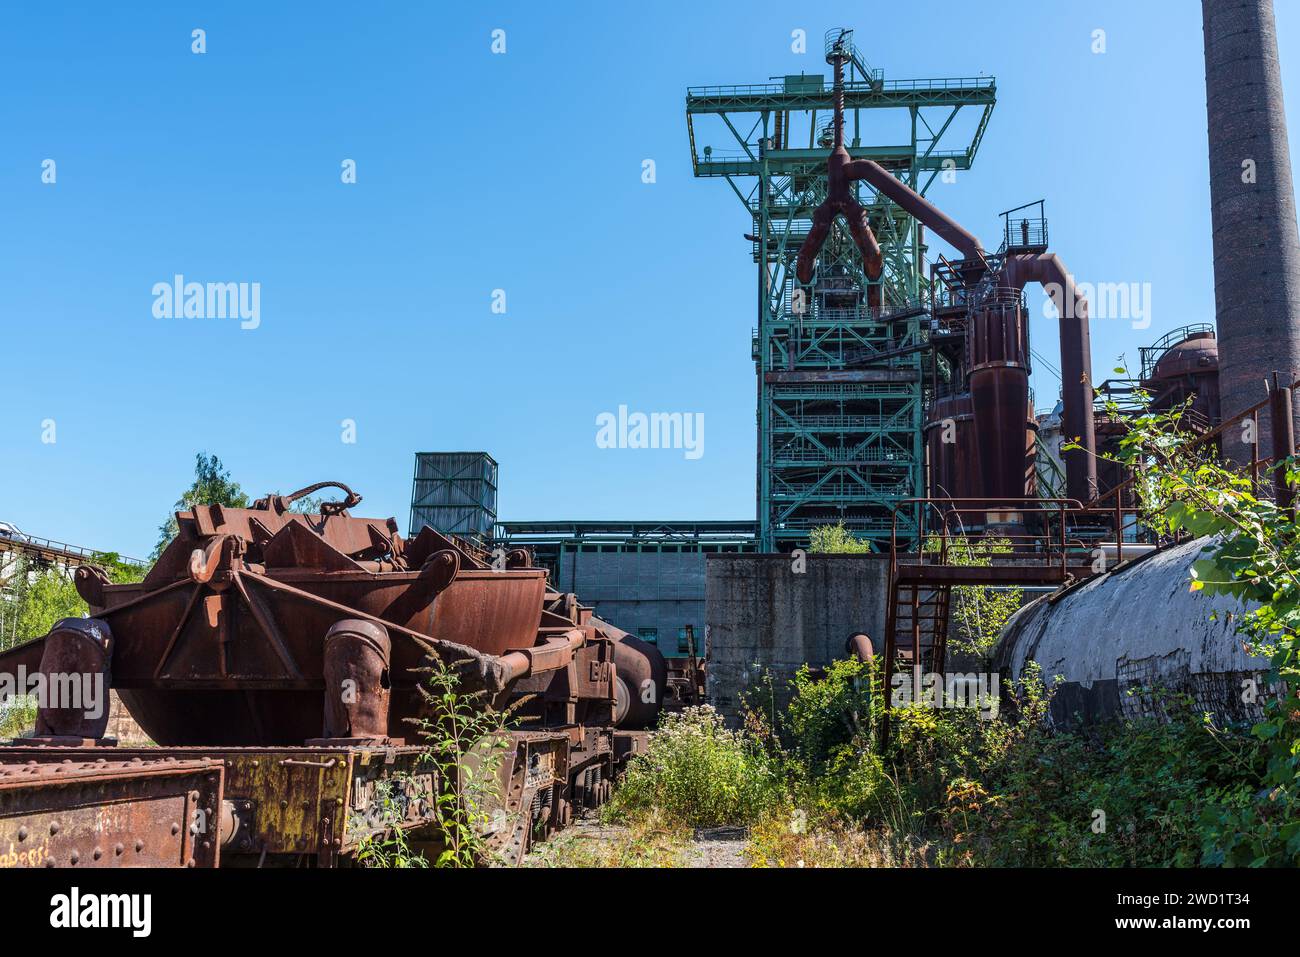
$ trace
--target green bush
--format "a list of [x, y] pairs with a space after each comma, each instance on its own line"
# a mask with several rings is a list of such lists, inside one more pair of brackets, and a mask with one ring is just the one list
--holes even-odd
[[667, 822], [693, 827], [752, 824], [780, 794], [777, 777], [770, 759], [750, 736], [725, 729], [722, 718], [711, 707], [703, 706], [665, 715], [660, 728], [652, 733], [646, 753], [633, 759], [606, 812], [611, 820], [632, 820], [657, 811]]
[[856, 659], [833, 662], [825, 671], [824, 677], [814, 675], [806, 665], [802, 666], [793, 679], [793, 695], [781, 722], [782, 729], [789, 737], [796, 757], [812, 774], [820, 774], [843, 745], [868, 745], [871, 726], [869, 680], [866, 665]]
[[950, 861], [990, 866], [1188, 866], [1211, 863], [1201, 851], [1205, 838], [1201, 809], [1221, 800], [1236, 806], [1247, 799], [1253, 787], [1256, 746], [1242, 733], [1215, 727], [1184, 698], [1164, 701], [1165, 717], [1118, 721], [1081, 731], [1054, 731], [1041, 720], [1049, 696], [1033, 689], [1026, 707], [1010, 720], [961, 725], [955, 712], [936, 713], [939, 732], [930, 735], [930, 759], [938, 769], [928, 787], [916, 790], [918, 800], [933, 807], [927, 817], [950, 844]]
[[753, 824], [751, 858], [761, 863], [846, 865], [919, 863], [955, 866], [1205, 866], [1260, 863], [1269, 847], [1254, 838], [1266, 826], [1278, 841], [1291, 839], [1300, 826], [1283, 806], [1261, 824], [1257, 793], [1267, 779], [1268, 747], [1241, 728], [1218, 727], [1188, 699], [1147, 692], [1160, 706], [1143, 710], [1162, 716], [1118, 721], [1084, 730], [1055, 728], [1047, 721], [1052, 693], [1033, 668], [1012, 692], [1012, 705], [990, 720], [975, 709], [935, 709], [917, 705], [893, 710], [889, 748], [882, 750], [874, 732], [884, 703], [870, 694], [878, 678], [868, 667], [854, 661], [833, 663], [822, 676], [803, 668], [792, 681], [789, 705], [778, 710], [770, 677], [758, 682], [742, 732], [729, 732], [707, 707], [669, 718], [653, 736], [648, 754], [634, 762], [613, 800], [614, 817], [636, 823], [656, 813], [684, 825]]

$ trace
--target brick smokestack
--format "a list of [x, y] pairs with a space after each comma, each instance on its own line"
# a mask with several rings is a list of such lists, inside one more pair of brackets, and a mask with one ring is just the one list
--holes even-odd
[[[1300, 248], [1275, 25], [1273, 0], [1202, 0], [1206, 78], [1216, 314], [1219, 343], [1222, 413], [1226, 419], [1267, 398], [1264, 378], [1279, 370], [1291, 382], [1300, 376]], [[1240, 463], [1250, 461], [1251, 449], [1241, 442], [1241, 430], [1233, 428], [1223, 438], [1224, 455]], [[1259, 448], [1261, 459], [1271, 456], [1270, 432], [1264, 412]]]

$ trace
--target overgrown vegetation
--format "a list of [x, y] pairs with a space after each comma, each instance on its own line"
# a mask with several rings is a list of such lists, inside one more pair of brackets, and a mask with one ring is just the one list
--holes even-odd
[[462, 690], [461, 675], [430, 648], [425, 665], [417, 670], [425, 676], [419, 688], [424, 704], [422, 717], [410, 719], [424, 747], [418, 763], [419, 771], [432, 770], [434, 783], [431, 824], [420, 826], [429, 839], [417, 844], [404, 828], [409, 827], [405, 791], [386, 781], [376, 790], [379, 822], [387, 828], [363, 841], [354, 857], [359, 865], [376, 868], [450, 867], [467, 868], [493, 863], [485, 834], [494, 813], [501, 813], [498, 773], [512, 742], [506, 731], [510, 713], [496, 710], [486, 692]]
[[432, 767], [440, 787], [435, 796], [435, 824], [443, 847], [434, 862], [437, 867], [472, 867], [485, 861], [488, 855], [483, 833], [500, 798], [498, 772], [512, 741], [506, 733], [509, 714], [495, 709], [485, 691], [464, 692], [457, 670], [431, 651], [422, 671], [427, 677], [419, 689], [425, 704], [426, 717], [413, 719], [425, 748], [422, 763]]
[[[954, 630], [953, 639], [954, 650], [963, 651], [988, 666], [994, 646], [1010, 618], [1024, 602], [1023, 590], [1017, 587], [957, 586], [952, 589], [950, 613]], [[944, 542], [933, 536], [924, 543], [926, 552], [946, 551], [946, 563], [957, 567], [977, 567], [991, 565], [995, 555], [1012, 553], [1011, 539], [997, 538], [973, 540], [966, 536], [949, 536]]]
[[26, 734], [33, 730], [37, 714], [37, 704], [34, 697], [26, 695], [19, 695], [0, 701], [0, 740], [6, 740]]
[[379, 823], [385, 828], [364, 838], [359, 844], [354, 855], [356, 863], [366, 868], [411, 869], [427, 868], [429, 863], [426, 857], [415, 848], [404, 826], [408, 809], [402, 784], [407, 780], [401, 776], [376, 782], [374, 800], [377, 804]]
[[528, 855], [526, 866], [548, 868], [672, 868], [686, 865], [690, 831], [679, 823], [667, 824], [660, 814], [651, 809], [643, 814], [630, 815], [630, 826], [620, 827], [581, 825], [564, 830]]
[[814, 528], [810, 535], [810, 552], [819, 553], [842, 554], [871, 553], [874, 549], [870, 542], [856, 537], [841, 522], [834, 525], [827, 525]]
[[[77, 592], [69, 570], [40, 562], [24, 553], [13, 553], [13, 557], [4, 568], [5, 579], [0, 590], [0, 651], [42, 636], [61, 618], [85, 616], [89, 609]], [[124, 562], [117, 553], [96, 553], [88, 561], [105, 569], [113, 583], [141, 581], [146, 571], [144, 567]]]
[[[1220, 863], [1207, 848], [1206, 806], [1246, 809], [1254, 799], [1255, 783], [1264, 772], [1263, 746], [1241, 730], [1216, 726], [1185, 699], [1161, 696], [1164, 720], [1148, 718], [1079, 731], [1054, 730], [1045, 720], [1052, 692], [1035, 672], [1013, 692], [1015, 707], [991, 721], [972, 709], [937, 709], [915, 706], [894, 710], [894, 732], [886, 749], [876, 740], [882, 703], [874, 669], [855, 660], [833, 662], [822, 678], [804, 668], [793, 680], [791, 702], [770, 722], [770, 683], [760, 683], [740, 731], [728, 731], [707, 707], [669, 718], [644, 757], [634, 760], [626, 784], [617, 791], [605, 819], [643, 829], [652, 818], [661, 833], [721, 823], [750, 825], [748, 855], [755, 864], [771, 866], [1184, 866]], [[751, 784], [742, 788], [740, 767]]]
[[[1274, 695], [1266, 687], [1242, 689], [1264, 703], [1264, 719], [1253, 726], [1225, 725], [1188, 698], [1156, 688], [1144, 689], [1143, 717], [1070, 730], [1048, 722], [1053, 679], [1028, 668], [1018, 687], [1002, 689], [1007, 704], [996, 717], [972, 708], [938, 708], [917, 704], [891, 710], [893, 733], [885, 747], [877, 736], [885, 706], [876, 666], [841, 660], [818, 674], [804, 667], [792, 680], [788, 705], [779, 709], [772, 679], [759, 680], [745, 710], [743, 728], [729, 733], [711, 712], [670, 719], [630, 770], [631, 790], [616, 793], [617, 817], [633, 823], [653, 811], [669, 823], [701, 821], [750, 825], [749, 860], [773, 866], [1252, 866], [1300, 864], [1300, 667], [1296, 637], [1300, 622], [1300, 546], [1294, 514], [1257, 495], [1249, 478], [1218, 462], [1179, 428], [1182, 409], [1134, 417], [1114, 459], [1136, 472], [1148, 524], [1162, 535], [1208, 536], [1188, 587], [1249, 602], [1251, 610], [1233, 620], [1252, 651], [1269, 656]], [[1020, 596], [979, 591], [955, 603], [956, 623], [975, 653], [985, 657]], [[1300, 470], [1294, 457], [1277, 466], [1289, 486], [1300, 487]], [[755, 785], [744, 791], [735, 782], [740, 767]], [[704, 783], [708, 768], [721, 769], [718, 782]]]
[[[1249, 603], [1246, 613], [1235, 616], [1236, 629], [1254, 653], [1269, 658], [1273, 694], [1262, 688], [1247, 688], [1242, 692], [1263, 701], [1265, 716], [1250, 732], [1264, 750], [1259, 785], [1250, 801], [1210, 796], [1201, 814], [1202, 852], [1207, 862], [1255, 866], [1300, 863], [1300, 623], [1300, 539], [1294, 511], [1258, 495], [1250, 476], [1224, 463], [1180, 425], [1191, 399], [1165, 412], [1148, 411], [1132, 418], [1116, 453], [1110, 458], [1135, 472], [1147, 523], [1164, 535], [1207, 536], [1202, 556], [1193, 566], [1191, 588], [1210, 596], [1227, 596]], [[1300, 487], [1300, 465], [1294, 455], [1274, 464], [1264, 481], [1279, 476], [1291, 491]], [[1120, 416], [1121, 410], [1109, 402], [1108, 412]]]
[[653, 734], [653, 743], [645, 757], [633, 762], [607, 810], [610, 821], [640, 820], [653, 813], [667, 824], [693, 828], [753, 823], [776, 794], [778, 782], [766, 756], [749, 736], [725, 728], [720, 715], [705, 705], [665, 716], [661, 728]]

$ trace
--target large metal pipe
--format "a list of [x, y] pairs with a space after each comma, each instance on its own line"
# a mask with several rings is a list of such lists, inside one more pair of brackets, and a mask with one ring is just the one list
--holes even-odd
[[985, 254], [979, 239], [938, 208], [878, 164], [868, 159], [858, 159], [849, 164], [847, 172], [849, 180], [863, 180], [902, 208], [920, 223], [929, 228], [960, 252], [965, 259], [983, 261]]
[[1038, 283], [1048, 290], [1058, 310], [1062, 380], [1063, 428], [1067, 441], [1077, 442], [1082, 449], [1062, 453], [1067, 473], [1067, 497], [1084, 503], [1097, 496], [1096, 444], [1093, 413], [1093, 394], [1088, 302], [1078, 293], [1073, 277], [1058, 256], [1048, 253], [1007, 256], [1001, 279], [1002, 285], [1018, 291], [1031, 282]]
[[[1130, 692], [1156, 687], [1170, 694], [1185, 694], [1195, 700], [1197, 709], [1214, 712], [1222, 719], [1254, 721], [1260, 717], [1260, 705], [1242, 693], [1243, 681], [1250, 680], [1262, 689], [1269, 659], [1250, 655], [1244, 648], [1235, 621], [1248, 607], [1230, 596], [1212, 599], [1188, 589], [1192, 566], [1200, 557], [1207, 540], [1197, 539], [1164, 549], [1102, 574], [1064, 593], [1043, 596], [1020, 609], [1009, 621], [995, 649], [993, 666], [1006, 680], [1021, 681], [1031, 661], [1058, 682], [1050, 704], [1052, 721], [1068, 724], [1144, 716], [1161, 717], [1161, 697]], [[1131, 545], [1124, 544], [1124, 556], [1129, 557]]]
[[966, 349], [969, 391], [979, 446], [975, 488], [979, 497], [1001, 498], [1014, 502], [1033, 492], [1033, 460], [1027, 455], [1029, 408], [1029, 354], [1027, 325], [1019, 291], [1011, 295], [988, 295], [971, 313], [968, 321]]
[[[837, 215], [843, 216], [862, 258], [864, 271], [869, 280], [878, 280], [883, 272], [883, 256], [878, 241], [870, 227], [868, 215], [853, 196], [852, 179], [846, 172], [853, 166], [850, 156], [843, 143], [843, 73], [844, 55], [838, 52], [830, 58], [834, 69], [834, 134], [833, 147], [827, 161], [827, 196], [814, 212], [811, 227], [797, 255], [796, 275], [800, 283], [807, 285], [812, 281], [815, 261]], [[873, 284], [866, 289], [869, 305], [880, 306], [880, 287]]]
[[[1223, 418], [1227, 420], [1265, 398], [1266, 377], [1276, 369], [1292, 382], [1300, 371], [1300, 248], [1272, 0], [1202, 0], [1203, 17], [1216, 310], [1220, 361], [1219, 378]], [[1241, 430], [1229, 429], [1222, 438], [1225, 457], [1248, 464], [1253, 449], [1243, 444]], [[1261, 422], [1260, 451], [1271, 448], [1269, 425]]]
[[586, 643], [586, 634], [579, 628], [572, 628], [562, 634], [549, 636], [543, 645], [520, 651], [509, 652], [496, 659], [499, 669], [500, 687], [503, 688], [524, 677], [565, 666], [576, 651]]

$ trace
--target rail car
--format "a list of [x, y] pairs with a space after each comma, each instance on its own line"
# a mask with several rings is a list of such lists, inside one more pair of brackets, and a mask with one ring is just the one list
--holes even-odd
[[[433, 664], [453, 673], [461, 700], [512, 712], [483, 831], [492, 859], [516, 864], [532, 844], [608, 798], [613, 780], [645, 743], [669, 688], [666, 663], [656, 648], [598, 619], [575, 595], [556, 592], [524, 548], [493, 556], [427, 527], [403, 540], [394, 521], [351, 516], [361, 496], [332, 481], [258, 500], [248, 509], [201, 504], [177, 514], [178, 534], [141, 583], [115, 584], [93, 563], [76, 568], [74, 580], [91, 616], [59, 621], [46, 636], [0, 654], [0, 675], [12, 687], [72, 691], [90, 681], [114, 690], [156, 747], [123, 747], [107, 735], [108, 712], [90, 713], [74, 695], [46, 694], [32, 735], [0, 748], [0, 866], [346, 866], [366, 844], [400, 829], [414, 847], [437, 849], [437, 800], [454, 785], [430, 762], [418, 723], [438, 718], [421, 686]], [[312, 515], [292, 510], [294, 501], [331, 485], [345, 493]]]

